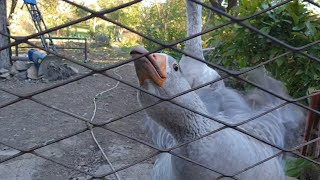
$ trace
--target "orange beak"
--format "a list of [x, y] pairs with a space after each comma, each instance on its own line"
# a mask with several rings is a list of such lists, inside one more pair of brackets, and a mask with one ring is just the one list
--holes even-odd
[[[159, 54], [150, 54], [150, 55], [142, 57], [134, 61], [135, 69], [136, 69], [136, 73], [139, 79], [140, 85], [144, 84], [145, 80], [149, 79], [153, 81], [154, 83], [160, 87], [163, 87], [164, 81], [165, 81], [167, 76], [166, 69], [166, 65], [167, 57], [163, 55]], [[141, 46], [136, 46], [134, 47], [133, 47], [130, 53], [132, 57], [132, 58], [136, 58], [145, 54], [149, 52]]]

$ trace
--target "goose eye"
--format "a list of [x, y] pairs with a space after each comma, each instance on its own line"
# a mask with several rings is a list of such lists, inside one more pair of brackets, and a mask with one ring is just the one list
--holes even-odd
[[175, 63], [172, 65], [174, 70], [177, 71], [179, 70], [179, 68], [178, 64]]

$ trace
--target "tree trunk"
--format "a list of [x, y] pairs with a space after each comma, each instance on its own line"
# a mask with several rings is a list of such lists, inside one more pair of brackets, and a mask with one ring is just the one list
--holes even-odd
[[[0, 32], [8, 35], [7, 23], [6, 8], [6, 0], [0, 0]], [[10, 65], [11, 66], [9, 53], [9, 49], [10, 48], [0, 51], [0, 68], [4, 68], [9, 69]], [[0, 47], [2, 47], [8, 45], [9, 41], [9, 38], [0, 34]]]

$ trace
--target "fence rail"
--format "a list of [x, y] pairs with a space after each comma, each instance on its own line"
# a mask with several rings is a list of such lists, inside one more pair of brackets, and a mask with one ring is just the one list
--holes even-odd
[[[51, 37], [52, 40], [64, 40], [71, 41], [69, 40], [78, 41], [83, 41], [84, 44], [83, 47], [70, 47], [60, 46], [56, 46], [56, 49], [60, 49], [75, 50], [83, 50], [85, 57], [84, 61], [87, 61], [88, 57], [88, 51], [89, 53], [88, 47], [88, 43], [87, 38], [68, 37]], [[15, 46], [15, 55], [18, 56], [19, 56], [19, 49], [28, 49], [33, 48], [35, 47], [28, 45], [30, 46], [22, 46], [22, 47], [18, 44], [16, 45]], [[24, 38], [20, 36], [14, 36], [15, 39], [22, 39]], [[32, 38], [32, 39], [41, 41], [40, 40], [42, 39], [39, 37], [35, 37], [37, 38]]]
[[[272, 36], [262, 32], [258, 29], [243, 22], [245, 21], [284, 5], [293, 0], [287, 0], [244, 18], [236, 18], [219, 9], [207, 5], [195, 0], [189, 0], [200, 5], [209, 10], [229, 19], [229, 22], [224, 23], [197, 34], [185, 38], [172, 43], [164, 43], [107, 17], [105, 15], [140, 2], [142, 0], [134, 0], [116, 7], [99, 11], [95, 11], [69, 0], [61, 0], [67, 3], [87, 12], [91, 14], [70, 22], [54, 27], [44, 31], [23, 37], [13, 37], [2, 32], [0, 34], [14, 39], [15, 41], [6, 46], [0, 47], [0, 51], [8, 48], [15, 47], [17, 51], [19, 44], [24, 43], [28, 44], [28, 46], [46, 51], [44, 48], [32, 42], [31, 40], [41, 35], [61, 29], [92, 18], [98, 17], [130, 31], [161, 46], [156, 50], [114, 65], [109, 66], [105, 68], [96, 68], [52, 51], [46, 52], [50, 53], [91, 70], [90, 72], [62, 82], [59, 82], [48, 87], [26, 94], [18, 94], [4, 88], [0, 87], [1, 90], [10, 94], [19, 97], [18, 98], [0, 106], [0, 110], [4, 108], [27, 99], [51, 109], [76, 118], [86, 123], [88, 126], [78, 131], [54, 140], [45, 144], [38, 145], [27, 149], [21, 148], [17, 145], [8, 144], [0, 140], [1, 144], [20, 151], [18, 154], [11, 156], [0, 161], [2, 163], [23, 155], [29, 153], [52, 162], [63, 167], [98, 178], [102, 178], [133, 166], [143, 161], [154, 157], [163, 152], [167, 152], [175, 156], [207, 169], [218, 173], [225, 177], [236, 179], [235, 176], [275, 157], [285, 153], [290, 153], [295, 155], [316, 165], [320, 166], [320, 162], [310, 158], [297, 152], [301, 148], [316, 142], [320, 142], [320, 137], [308, 141], [296, 147], [289, 149], [279, 147], [239, 128], [240, 126], [277, 109], [287, 104], [294, 104], [311, 112], [319, 116], [320, 114], [319, 110], [300, 103], [299, 101], [312, 97], [319, 96], [319, 92], [295, 99], [291, 99], [282, 96], [260, 86], [240, 76], [275, 60], [283, 56], [294, 53], [299, 54], [311, 60], [319, 63], [320, 59], [311, 55], [306, 53], [305, 50], [320, 43], [320, 39], [314, 42], [300, 47], [294, 47]], [[93, 74], [99, 74], [117, 81], [138, 90], [149, 94], [159, 99], [159, 101], [146, 107], [140, 108], [134, 111], [105, 123], [97, 123], [65, 110], [36, 99], [34, 96], [80, 80], [92, 75]], [[167, 48], [191, 57], [210, 66], [218, 69], [226, 74], [226, 76], [191, 89], [176, 95], [168, 98], [157, 96], [148, 92], [143, 89], [125, 81], [120, 78], [105, 73], [105, 71], [114, 69], [148, 55]], [[64, 163], [42, 155], [35, 151], [39, 149], [77, 135], [84, 132], [89, 131], [97, 127], [101, 127], [110, 131], [156, 150], [156, 152], [135, 162], [123, 167], [98, 175], [87, 172], [70, 166]], [[177, 145], [168, 149], [161, 149], [147, 142], [123, 133], [104, 127], [106, 125], [139, 112], [165, 101], [169, 102], [224, 125], [223, 127], [186, 143]], [[209, 62], [207, 62], [179, 49], [175, 48], [175, 45], [231, 24], [237, 24], [245, 28], [262, 36], [275, 44], [285, 48], [287, 52], [266, 61], [248, 69], [239, 72], [235, 72]], [[250, 119], [238, 124], [230, 124], [189, 108], [184, 105], [171, 101], [173, 99], [211, 84], [230, 77], [233, 77], [240, 81], [247, 83], [286, 102]], [[231, 128], [236, 130], [279, 150], [280, 152], [230, 176], [225, 175], [222, 173], [175, 153], [173, 150], [225, 129], [226, 128]], [[319, 4], [309, 0], [304, 1], [319, 7]], [[85, 52], [87, 52], [87, 43], [86, 39], [80, 39], [85, 41]], [[66, 38], [56, 38], [60, 40]]]

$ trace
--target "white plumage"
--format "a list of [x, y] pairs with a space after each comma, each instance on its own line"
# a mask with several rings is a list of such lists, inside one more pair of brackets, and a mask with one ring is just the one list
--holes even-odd
[[[222, 130], [202, 139], [196, 141], [174, 151], [175, 152], [227, 176], [236, 175], [236, 173], [276, 154], [278, 150], [238, 131], [230, 128], [226, 128]], [[209, 87], [205, 87], [205, 91], [193, 92], [184, 95], [174, 99], [173, 102], [181, 104], [196, 111], [206, 114], [210, 114], [221, 121], [231, 123], [238, 123], [267, 110], [282, 101], [256, 89], [249, 94], [252, 96], [243, 96], [235, 90], [226, 87], [222, 87], [208, 91]], [[152, 121], [148, 121], [148, 126], [155, 142], [162, 148], [166, 148], [175, 144], [183, 143], [222, 127], [223, 125], [167, 102], [165, 102], [146, 110]], [[288, 131], [297, 130], [303, 119], [304, 115], [300, 109], [292, 105], [286, 107], [267, 114], [239, 127], [250, 133], [278, 147], [284, 147], [286, 136]], [[213, 172], [166, 153], [161, 155], [155, 164], [153, 174], [153, 180], [185, 180], [200, 179], [207, 180], [216, 178], [221, 175]], [[159, 87], [152, 81], [147, 81], [140, 85], [150, 92], [159, 95], [172, 96], [183, 91], [190, 89], [190, 85], [184, 77], [182, 66], [178, 73], [173, 70], [169, 70], [163, 87]], [[276, 157], [262, 164], [236, 176], [237, 179], [255, 179], [257, 176], [260, 179], [284, 179], [284, 174], [282, 157]], [[261, 82], [265, 88], [274, 87], [280, 95], [284, 95], [285, 91], [279, 82], [265, 75], [260, 71], [250, 74]], [[143, 105], [156, 101], [155, 97], [140, 92], [140, 102]], [[168, 64], [174, 63], [174, 59], [164, 54], [162, 55], [167, 57]], [[207, 95], [206, 104], [199, 95]], [[253, 102], [258, 103], [253, 106]]]

